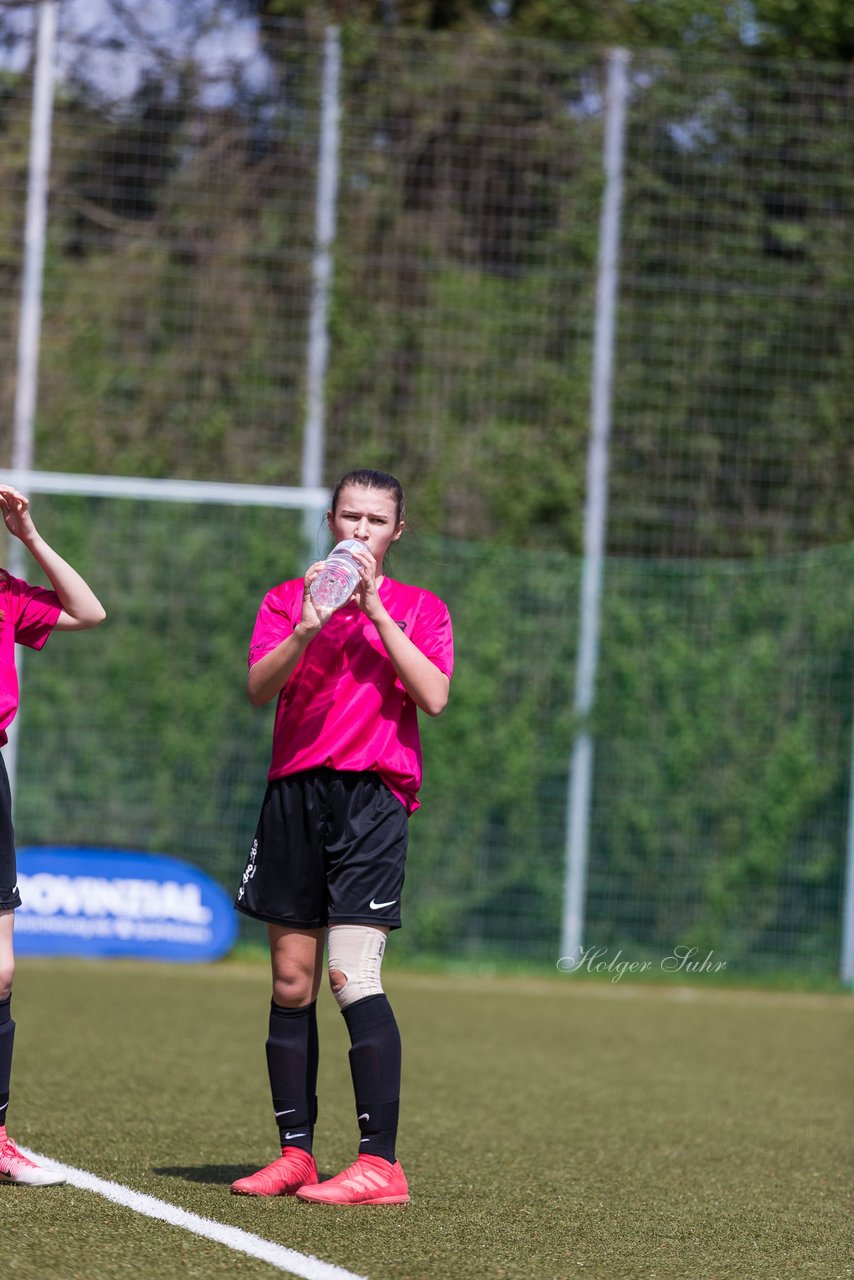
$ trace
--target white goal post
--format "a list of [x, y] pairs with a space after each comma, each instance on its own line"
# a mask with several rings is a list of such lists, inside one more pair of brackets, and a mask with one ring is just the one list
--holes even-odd
[[304, 510], [327, 509], [331, 494], [329, 488], [319, 487], [261, 485], [225, 482], [83, 474], [29, 470], [13, 470], [6, 473], [10, 483], [27, 493], [53, 494], [195, 503], [262, 506]]

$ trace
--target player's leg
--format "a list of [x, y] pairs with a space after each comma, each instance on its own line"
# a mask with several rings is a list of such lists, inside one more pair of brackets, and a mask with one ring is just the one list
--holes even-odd
[[267, 1040], [265, 1046], [274, 1115], [279, 1132], [281, 1156], [258, 1172], [234, 1182], [231, 1189], [236, 1195], [293, 1195], [301, 1186], [317, 1183], [317, 1169], [312, 1155], [313, 1135], [317, 1112], [316, 1090], [318, 1059], [316, 1001], [321, 976], [325, 929], [306, 930], [269, 925], [273, 983]]
[[274, 1114], [279, 1131], [282, 1156], [258, 1172], [233, 1183], [232, 1192], [244, 1195], [292, 1195], [301, 1185], [318, 1181], [311, 1151], [317, 1110], [316, 1089], [318, 1058], [316, 1002], [322, 971], [326, 911], [322, 859], [312, 845], [312, 824], [305, 821], [305, 808], [311, 804], [311, 778], [300, 775], [270, 785], [237, 901], [238, 908], [268, 922], [273, 986], [265, 1048]]
[[6, 1140], [5, 1126], [8, 1108], [15, 1026], [11, 1013], [11, 999], [14, 974], [14, 911], [21, 903], [17, 882], [16, 855], [12, 817], [10, 788], [3, 758], [0, 753], [0, 1143]]
[[346, 1023], [351, 1043], [349, 1056], [360, 1136], [358, 1161], [324, 1184], [302, 1188], [298, 1198], [321, 1203], [401, 1204], [410, 1200], [405, 1176], [396, 1156], [401, 1074], [401, 1039], [393, 1010], [382, 986], [381, 968], [389, 930], [400, 925], [400, 899], [404, 875], [408, 825], [404, 808], [375, 774], [346, 784], [351, 793], [346, 813], [342, 813], [339, 841], [328, 841], [330, 857], [330, 915], [328, 964], [330, 984]]
[[270, 925], [269, 930], [273, 983], [273, 989], [266, 1053], [273, 1105], [282, 1147], [291, 1146], [311, 1153], [317, 1112], [318, 1035], [317, 1030], [316, 1003], [322, 972], [325, 929], [301, 930]]
[[11, 801], [5, 767], [0, 756], [0, 1181], [35, 1186], [59, 1185], [65, 1179], [40, 1167], [21, 1153], [7, 1134], [6, 1123], [9, 1101], [15, 1026], [11, 1013], [11, 1000], [14, 971], [14, 909], [21, 905], [16, 874], [14, 840], [11, 817]]
[[0, 1144], [6, 1139], [5, 1123], [8, 1110], [15, 1024], [11, 1016], [11, 999], [14, 968], [13, 937], [14, 911], [0, 909]]
[[329, 972], [330, 984], [346, 1023], [350, 1039], [349, 1061], [360, 1133], [359, 1154], [381, 1157], [391, 1164], [395, 1163], [401, 1075], [401, 1040], [395, 1016], [382, 986], [381, 969], [388, 930], [364, 926], [340, 925], [329, 929]]

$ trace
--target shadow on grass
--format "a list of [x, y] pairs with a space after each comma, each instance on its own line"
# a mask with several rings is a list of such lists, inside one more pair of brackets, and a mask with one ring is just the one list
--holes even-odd
[[[152, 1172], [158, 1175], [180, 1178], [191, 1183], [219, 1185], [228, 1185], [240, 1178], [247, 1176], [258, 1171], [258, 1164], [250, 1165], [225, 1165], [171, 1166], [152, 1167]], [[336, 1174], [319, 1171], [318, 1180], [321, 1183], [332, 1178]]]
[[234, 1181], [258, 1171], [258, 1164], [226, 1165], [174, 1166], [152, 1167], [152, 1172], [158, 1175], [180, 1178], [187, 1182], [218, 1185], [229, 1185]]

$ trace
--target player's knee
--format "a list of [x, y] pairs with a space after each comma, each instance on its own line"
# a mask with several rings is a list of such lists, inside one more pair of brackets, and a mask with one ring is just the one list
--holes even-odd
[[385, 933], [369, 926], [350, 925], [330, 926], [328, 938], [328, 970], [331, 989], [339, 1006], [342, 1010], [352, 1004], [369, 996], [382, 994], [381, 969], [386, 939]]
[[0, 963], [0, 1002], [7, 999], [11, 996], [14, 974], [14, 962], [8, 962], [6, 963]]
[[312, 981], [312, 976], [299, 970], [295, 970], [274, 976], [273, 984], [273, 1000], [276, 1005], [286, 1008], [295, 1008], [310, 1004], [313, 998]]

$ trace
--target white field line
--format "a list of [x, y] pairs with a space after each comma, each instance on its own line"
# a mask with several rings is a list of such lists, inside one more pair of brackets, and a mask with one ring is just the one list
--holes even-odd
[[223, 1245], [233, 1250], [258, 1259], [288, 1274], [307, 1280], [367, 1280], [350, 1271], [267, 1240], [238, 1228], [211, 1220], [115, 1182], [101, 1179], [91, 1174], [21, 1147], [23, 1153], [47, 1169], [63, 1174], [69, 1184], [94, 1193], [144, 1216], [162, 1221]]

